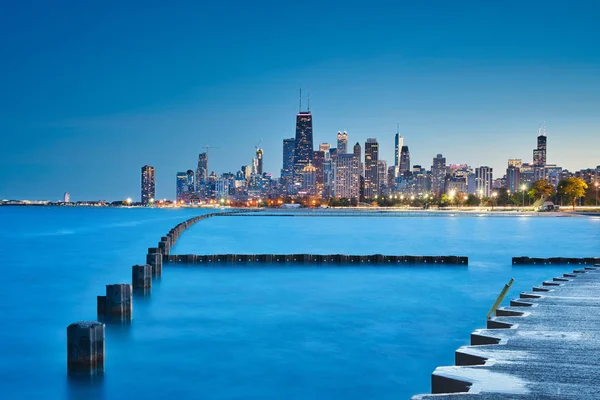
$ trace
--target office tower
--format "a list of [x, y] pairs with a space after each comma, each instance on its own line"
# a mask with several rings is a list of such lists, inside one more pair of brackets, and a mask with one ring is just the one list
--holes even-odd
[[301, 111], [301, 93], [300, 91], [300, 109], [296, 119], [296, 129], [294, 155], [294, 174], [302, 174], [304, 167], [311, 163], [312, 163], [313, 151], [314, 151], [313, 144], [313, 131], [312, 116], [310, 110], [310, 104], [309, 102], [307, 111]]
[[385, 193], [387, 189], [387, 162], [384, 160], [378, 160], [377, 164], [378, 176], [378, 181], [379, 185], [378, 190], [378, 195], [385, 195]]
[[324, 171], [325, 153], [322, 151], [315, 151], [313, 155], [313, 165], [316, 170], [316, 195], [322, 196], [323, 192], [324, 178]]
[[360, 159], [353, 154], [341, 154], [335, 159], [334, 168], [334, 197], [341, 198], [351, 199], [355, 198], [358, 199], [360, 194], [359, 191], [360, 178], [358, 165]]
[[203, 199], [207, 198], [207, 192], [206, 187], [208, 180], [208, 153], [204, 152], [199, 154], [196, 172], [196, 193], [198, 197]]
[[348, 136], [346, 131], [342, 132], [338, 132], [337, 137], [337, 154], [347, 154], [348, 140]]
[[363, 176], [364, 172], [363, 171], [363, 165], [361, 159], [361, 147], [358, 141], [353, 147], [353, 155], [358, 159], [359, 175]]
[[399, 175], [404, 175], [408, 172], [410, 171], [410, 154], [408, 146], [403, 145], [401, 148], [400, 157], [399, 171]]
[[188, 188], [188, 177], [186, 172], [178, 172], [176, 175], [176, 202], [185, 202], [187, 194]]
[[70, 194], [69, 192], [65, 192], [64, 194], [63, 201], [65, 203], [69, 203], [70, 201]]
[[446, 160], [441, 154], [437, 154], [437, 156], [433, 159], [433, 163], [431, 169], [431, 176], [432, 180], [431, 187], [433, 193], [437, 196], [441, 196], [441, 194], [445, 192], [445, 188], [446, 164]]
[[309, 196], [315, 196], [317, 192], [316, 173], [316, 168], [312, 164], [308, 164], [303, 168], [302, 175], [302, 190]]
[[493, 169], [489, 167], [485, 166], [481, 166], [475, 170], [475, 177], [476, 195], [480, 197], [490, 197], [493, 185]]
[[522, 163], [521, 167], [520, 168], [520, 180], [525, 184], [529, 186], [535, 181], [534, 165], [531, 163]]
[[282, 175], [289, 175], [293, 174], [294, 156], [295, 138], [283, 139], [283, 162]]
[[257, 175], [262, 175], [263, 173], [263, 151], [261, 148], [257, 148], [256, 150], [257, 168], [256, 166], [257, 172], [256, 170]]
[[144, 165], [141, 170], [141, 200], [142, 204], [147, 204], [154, 201], [155, 195], [155, 170], [153, 166]]
[[364, 194], [365, 198], [374, 198], [379, 192], [378, 156], [379, 148], [378, 141], [374, 138], [368, 138], [365, 144], [365, 158], [364, 169], [365, 183]]
[[319, 151], [323, 151], [326, 155], [326, 157], [329, 155], [331, 147], [329, 143], [321, 143], [319, 146]]
[[395, 177], [397, 172], [397, 167], [395, 166], [390, 166], [389, 168], [388, 166], [387, 178], [386, 185], [387, 183], [388, 192], [391, 193], [395, 192], [396, 188], [396, 181]]
[[506, 187], [511, 193], [515, 193], [520, 190], [520, 184], [521, 180], [520, 173], [520, 168], [509, 164], [509, 165], [506, 171]]
[[394, 165], [398, 167], [400, 166], [401, 162], [401, 151], [403, 147], [403, 137], [399, 135], [399, 131], [395, 136], [395, 154]]
[[194, 171], [192, 170], [187, 170], [186, 174], [187, 176], [187, 191], [189, 195], [189, 199], [190, 201], [193, 193], [194, 195], [195, 190], [195, 186]]
[[544, 127], [543, 135], [540, 127], [538, 130], [537, 144], [537, 148], [533, 150], [533, 164], [536, 166], [541, 167], [545, 166], [547, 161], [546, 159], [547, 141], [546, 132], [546, 128]]

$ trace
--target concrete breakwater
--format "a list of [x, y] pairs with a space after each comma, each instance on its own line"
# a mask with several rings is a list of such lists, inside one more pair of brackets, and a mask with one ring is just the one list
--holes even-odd
[[471, 345], [459, 348], [455, 354], [455, 366], [439, 367], [431, 374], [431, 395], [415, 395], [412, 400], [438, 399], [441, 394], [444, 399], [573, 399], [598, 399], [597, 371], [600, 367], [600, 360], [597, 356], [600, 346], [600, 265], [578, 269], [547, 281], [511, 301], [510, 306], [498, 308], [494, 317], [488, 319], [486, 329], [477, 330], [471, 334]]
[[232, 254], [198, 255], [190, 254], [186, 255], [167, 255], [163, 256], [163, 262], [169, 264], [188, 264], [215, 265], [233, 265], [286, 264], [323, 264], [364, 265], [368, 264], [375, 265], [464, 265], [468, 265], [468, 257], [462, 256], [405, 256], [376, 254], [372, 255], [355, 255], [333, 254], [326, 255], [312, 254]]
[[570, 264], [581, 265], [591, 265], [600, 264], [600, 258], [595, 257], [575, 258], [556, 257], [546, 258], [535, 258], [523, 256], [519, 257], [512, 257], [512, 265], [566, 265]]

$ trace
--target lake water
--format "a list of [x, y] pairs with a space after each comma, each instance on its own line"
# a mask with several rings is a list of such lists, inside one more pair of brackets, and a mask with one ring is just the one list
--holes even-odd
[[453, 365], [455, 349], [469, 343], [470, 332], [485, 325], [485, 315], [498, 293], [511, 276], [517, 278], [509, 297], [573, 268], [568, 266], [512, 267], [511, 256], [600, 256], [600, 219], [527, 217], [306, 218], [230, 217], [202, 220], [181, 237], [173, 253], [323, 253], [439, 255], [469, 255], [469, 267], [301, 267], [203, 268], [165, 265], [161, 282], [155, 282], [150, 298], [134, 298], [134, 320], [129, 327], [107, 326], [105, 377], [92, 382], [73, 381], [66, 378], [66, 326], [73, 321], [96, 318], [96, 298], [108, 283], [131, 282], [131, 265], [145, 261], [145, 254], [173, 225], [203, 211], [191, 210], [0, 207], [0, 249], [2, 253], [0, 303], [0, 398], [112, 399], [116, 398], [291, 399], [400, 399], [429, 391], [430, 374], [437, 365]]

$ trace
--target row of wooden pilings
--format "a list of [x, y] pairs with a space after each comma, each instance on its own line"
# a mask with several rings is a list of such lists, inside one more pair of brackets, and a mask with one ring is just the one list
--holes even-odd
[[519, 257], [512, 257], [512, 265], [569, 265], [573, 264], [580, 265], [595, 265], [600, 264], [600, 258], [595, 257], [573, 258], [556, 257], [546, 258], [536, 258], [530, 257], [523, 256]]
[[191, 218], [177, 225], [162, 237], [157, 247], [149, 248], [146, 257], [146, 264], [132, 266], [132, 284], [124, 283], [106, 285], [106, 293], [102, 296], [97, 296], [97, 309], [98, 321], [81, 321], [71, 324], [67, 328], [67, 370], [70, 375], [102, 375], [104, 371], [105, 343], [105, 323], [126, 323], [132, 320], [132, 298], [134, 293], [147, 294], [151, 289], [153, 279], [161, 279], [162, 273], [163, 257], [168, 257], [171, 249], [185, 230], [199, 221], [222, 213], [212, 213]]
[[199, 255], [187, 254], [189, 255], [168, 255], [164, 256], [163, 261], [170, 264], [184, 264], [223, 265], [231, 264], [235, 265], [240, 264], [248, 265], [259, 264], [328, 264], [361, 265], [369, 264], [376, 265], [394, 265], [401, 264], [405, 265], [424, 264], [468, 265], [468, 257], [462, 256], [405, 256], [374, 254], [372, 255], [356, 255], [334, 254], [329, 255], [309, 254], [258, 254], [254, 255], [246, 254], [233, 254]]

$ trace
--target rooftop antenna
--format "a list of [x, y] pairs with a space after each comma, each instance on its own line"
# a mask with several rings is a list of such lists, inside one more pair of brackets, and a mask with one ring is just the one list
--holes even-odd
[[300, 86], [299, 106], [299, 112], [301, 112], [302, 106], [302, 89]]
[[397, 124], [397, 132], [399, 135], [399, 121]]
[[541, 136], [541, 123], [542, 122], [538, 123], [538, 136]]
[[310, 112], [310, 91], [308, 91], [308, 98], [307, 111]]
[[546, 136], [546, 124], [544, 120], [544, 126], [543, 135]]

